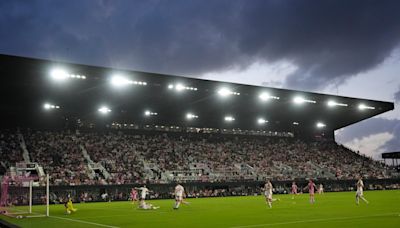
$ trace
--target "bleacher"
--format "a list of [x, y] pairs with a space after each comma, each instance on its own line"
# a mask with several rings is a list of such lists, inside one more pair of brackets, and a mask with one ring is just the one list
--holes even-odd
[[[51, 174], [51, 185], [133, 184], [147, 182], [152, 183], [189, 182], [213, 182], [274, 179], [275, 180], [291, 180], [301, 178], [318, 178], [343, 180], [354, 179], [360, 174], [365, 178], [389, 178], [391, 174], [387, 171], [387, 167], [381, 163], [356, 153], [331, 141], [317, 142], [307, 142], [292, 138], [282, 137], [270, 137], [211, 134], [207, 133], [170, 133], [155, 131], [149, 131], [145, 133], [138, 131], [118, 131], [112, 130], [104, 132], [54, 131], [40, 131], [26, 130], [22, 133], [31, 161], [40, 165], [46, 173]], [[23, 161], [22, 149], [15, 131], [1, 131], [1, 158], [3, 169], [11, 169], [16, 162]]]

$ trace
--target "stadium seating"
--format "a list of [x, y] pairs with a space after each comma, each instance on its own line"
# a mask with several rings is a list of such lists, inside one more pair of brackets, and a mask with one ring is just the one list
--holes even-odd
[[45, 172], [51, 174], [51, 183], [55, 185], [74, 185], [89, 184], [93, 183], [88, 175], [89, 172], [81, 151], [75, 139], [74, 134], [67, 132], [54, 132], [32, 131], [28, 130], [24, 134], [26, 145], [32, 162], [36, 162], [45, 168]]
[[19, 162], [23, 160], [22, 154], [22, 150], [20, 145], [20, 141], [16, 132], [7, 130], [4, 130], [0, 132], [0, 175], [5, 173], [10, 166], [15, 165], [16, 162]]
[[[207, 182], [272, 179], [277, 180], [290, 180], [301, 178], [354, 179], [360, 174], [365, 178], [386, 178], [390, 177], [385, 165], [361, 155], [333, 142], [306, 142], [293, 138], [227, 135], [217, 134], [147, 131], [107, 131], [103, 132], [55, 131], [39, 131], [25, 130], [23, 134], [31, 160], [40, 164], [52, 176], [52, 185], [114, 184], [141, 183], [145, 182], [156, 183], [199, 181]], [[1, 131], [1, 155], [2, 166], [8, 168], [14, 163], [22, 160], [18, 139], [15, 133], [8, 131]], [[88, 164], [91, 160], [106, 170], [109, 176], [101, 175], [92, 176], [93, 172]], [[85, 158], [83, 150], [87, 152], [89, 158]]]

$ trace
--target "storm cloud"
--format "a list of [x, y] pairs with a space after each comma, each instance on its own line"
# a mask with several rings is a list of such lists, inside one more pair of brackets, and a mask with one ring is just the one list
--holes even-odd
[[284, 86], [289, 88], [320, 89], [333, 84], [340, 84], [356, 74], [370, 70], [384, 61], [400, 43], [400, 1], [392, 0], [378, 1], [372, 0], [332, 1], [296, 0], [270, 0], [236, 1], [232, 0], [202, 1], [175, 0], [171, 1], [55, 1], [33, 0], [31, 1], [0, 1], [0, 8], [0, 52], [19, 55], [63, 60], [81, 63], [191, 76], [197, 77], [208, 72], [222, 71], [234, 67], [246, 68], [255, 61], [269, 63], [284, 61], [289, 62], [296, 66], [296, 70], [286, 78]]
[[399, 87], [399, 91], [398, 91], [394, 94], [394, 98], [397, 103], [400, 103], [400, 89]]
[[373, 118], [361, 122], [351, 126], [347, 127], [341, 131], [335, 136], [337, 141], [345, 144], [350, 142], [356, 139], [361, 139], [365, 138], [382, 133], [388, 133], [393, 137], [378, 148], [385, 152], [389, 152], [398, 151], [400, 147], [400, 120], [396, 119], [377, 118]]

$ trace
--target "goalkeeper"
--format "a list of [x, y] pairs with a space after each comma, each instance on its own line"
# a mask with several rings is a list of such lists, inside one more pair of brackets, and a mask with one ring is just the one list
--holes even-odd
[[77, 210], [77, 209], [73, 207], [73, 205], [71, 197], [68, 197], [68, 199], [64, 204], [66, 211], [67, 214], [71, 214], [72, 212], [76, 212]]

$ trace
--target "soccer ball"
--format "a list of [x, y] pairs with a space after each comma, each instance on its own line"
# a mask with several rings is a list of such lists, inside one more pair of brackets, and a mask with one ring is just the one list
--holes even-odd
[[71, 214], [71, 211], [67, 211], [67, 214]]
[[22, 219], [24, 217], [21, 215], [16, 216], [17, 219]]

